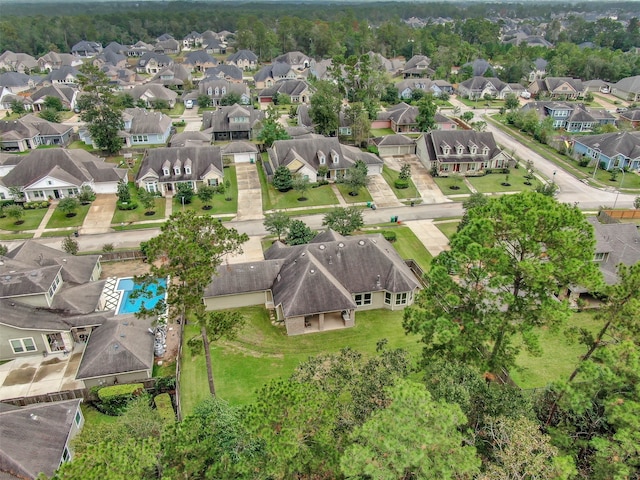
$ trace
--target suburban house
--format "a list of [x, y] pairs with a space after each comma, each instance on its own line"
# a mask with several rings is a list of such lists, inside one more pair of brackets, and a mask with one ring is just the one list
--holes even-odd
[[636, 76], [624, 78], [620, 80], [612, 86], [611, 93], [617, 97], [630, 102], [636, 102], [640, 100], [640, 75], [636, 75]]
[[138, 41], [127, 49], [126, 50], [126, 55], [129, 57], [142, 57], [144, 54], [152, 52], [157, 53], [166, 53], [164, 52], [156, 52], [152, 45], [142, 41]]
[[207, 69], [204, 74], [205, 78], [214, 79], [223, 79], [233, 83], [243, 83], [243, 74], [241, 69], [233, 65], [220, 64], [218, 65]]
[[439, 96], [443, 93], [449, 94], [453, 94], [453, 86], [448, 82], [444, 80], [416, 79], [409, 79], [399, 82], [396, 86], [398, 89], [398, 97], [404, 100], [411, 99], [414, 91], [419, 90], [425, 93], [432, 93], [435, 97]]
[[128, 94], [132, 96], [135, 102], [143, 101], [148, 108], [154, 108], [156, 101], [165, 101], [169, 106], [169, 108], [174, 108], [177, 100], [178, 94], [174, 91], [160, 84], [154, 83], [150, 83], [143, 85], [138, 85], [127, 91]]
[[126, 169], [116, 168], [115, 164], [107, 163], [82, 149], [45, 149], [32, 151], [28, 155], [22, 156], [20, 161], [0, 180], [0, 191], [7, 193], [9, 187], [19, 186], [24, 195], [26, 201], [41, 201], [49, 198], [56, 199], [75, 195], [85, 186], [90, 186], [95, 193], [116, 193], [118, 182], [126, 178], [127, 173]]
[[291, 65], [284, 63], [275, 63], [262, 67], [254, 76], [255, 88], [259, 90], [269, 87], [279, 81], [284, 80], [296, 79], [298, 75]]
[[107, 280], [98, 280], [101, 269], [99, 255], [73, 256], [29, 240], [0, 258], [0, 308], [4, 314], [0, 318], [0, 338], [7, 340], [0, 341], [0, 361], [35, 355], [54, 355], [62, 361], [67, 361], [66, 356], [72, 352], [82, 354], [72, 389], [117, 383], [140, 381], [152, 377], [154, 336], [148, 332], [153, 319], [138, 319], [132, 314], [115, 313], [116, 303], [112, 303], [105, 295]]
[[404, 78], [419, 77], [426, 77], [431, 76], [436, 72], [428, 66], [431, 64], [431, 59], [426, 56], [422, 55], [414, 55], [410, 60], [406, 62], [402, 69], [402, 74]]
[[23, 108], [27, 111], [33, 110], [32, 102], [30, 98], [19, 94], [14, 94], [6, 87], [0, 85], [0, 109], [11, 110], [14, 104], [17, 103], [21, 104]]
[[145, 73], [154, 75], [174, 63], [172, 58], [166, 55], [153, 52], [146, 52], [139, 59], [135, 70], [139, 73]]
[[238, 51], [228, 56], [224, 63], [235, 66], [243, 70], [253, 70], [257, 68], [259, 60], [256, 54], [249, 50], [238, 50]]
[[243, 141], [238, 141], [236, 142], [231, 142], [221, 148], [221, 151], [224, 164], [231, 163], [255, 163], [259, 158], [259, 151], [255, 144]]
[[280, 63], [289, 65], [293, 69], [301, 71], [309, 68], [312, 62], [312, 59], [303, 53], [299, 51], [292, 51], [281, 55], [273, 59], [273, 63]]
[[355, 325], [355, 315], [357, 311], [384, 308], [391, 310], [401, 309], [413, 303], [414, 297], [420, 287], [419, 281], [388, 241], [381, 234], [344, 237], [331, 230], [319, 234], [307, 245], [287, 246], [277, 241], [265, 252], [265, 261], [226, 265], [220, 268], [205, 291], [205, 304], [210, 311], [249, 305], [262, 305], [275, 312], [278, 320], [284, 323], [288, 336], [339, 328], [347, 328]]
[[468, 62], [463, 65], [460, 70], [465, 70], [469, 72], [472, 77], [476, 76], [478, 77], [482, 77], [486, 75], [488, 77], [495, 77], [495, 70], [493, 66], [487, 61], [483, 59], [476, 59], [471, 62]]
[[34, 480], [42, 473], [49, 479], [63, 462], [70, 461], [73, 457], [72, 439], [77, 435], [84, 425], [84, 419], [80, 406], [82, 399], [76, 399], [47, 403], [38, 403], [22, 407], [0, 402], [0, 438], [5, 439], [0, 454], [0, 470], [2, 478], [14, 478]]
[[592, 163], [607, 170], [623, 168], [638, 172], [640, 172], [640, 132], [617, 132], [597, 135], [580, 136], [573, 138], [573, 155], [579, 158], [582, 157], [594, 159]]
[[626, 121], [630, 122], [632, 127], [636, 130], [640, 125], [640, 108], [633, 108], [635, 109], [630, 109], [626, 111], [619, 114], [619, 120]]
[[125, 146], [166, 144], [171, 134], [172, 120], [169, 116], [160, 112], [150, 112], [145, 109], [137, 108], [127, 108], [123, 113], [125, 136]]
[[131, 87], [142, 83], [143, 79], [137, 72], [126, 68], [119, 68], [106, 64], [101, 67], [101, 71], [104, 72], [108, 79], [122, 90], [131, 88]]
[[214, 67], [218, 65], [218, 61], [213, 57], [203, 50], [187, 52], [183, 61], [183, 65], [184, 65], [191, 69], [192, 72], [204, 72], [206, 69]]
[[27, 75], [23, 73], [13, 72], [0, 73], [0, 87], [4, 87], [12, 93], [15, 94], [34, 88], [43, 79], [39, 76]]
[[30, 97], [33, 103], [33, 110], [40, 111], [45, 109], [44, 105], [47, 97], [53, 97], [59, 99], [62, 103], [63, 108], [70, 110], [74, 109], [76, 105], [76, 101], [78, 94], [78, 89], [67, 85], [53, 84], [55, 85], [45, 86], [32, 93]]
[[23, 73], [28, 72], [33, 69], [38, 67], [38, 63], [35, 58], [28, 54], [24, 53], [16, 53], [8, 50], [0, 54], [0, 69], [4, 69], [5, 71], [9, 71]]
[[211, 98], [211, 104], [214, 106], [220, 106], [222, 98], [231, 93], [236, 94], [240, 97], [240, 104], [245, 105], [249, 105], [251, 102], [251, 96], [249, 88], [247, 84], [232, 83], [223, 79], [215, 79], [211, 77], [207, 77], [199, 83], [198, 88], [200, 95], [206, 95]]
[[181, 43], [166, 33], [157, 38], [157, 41], [153, 47], [153, 51], [157, 53], [167, 54], [167, 55], [180, 53], [182, 45]]
[[183, 90], [185, 82], [189, 82], [193, 79], [191, 73], [183, 65], [175, 64], [165, 68], [156, 74], [149, 83], [156, 83], [168, 88], [174, 88], [178, 90]]
[[72, 47], [71, 52], [74, 55], [83, 58], [90, 58], [95, 56], [99, 54], [102, 50], [102, 45], [96, 42], [88, 41], [83, 40], [77, 43]]
[[58, 69], [51, 70], [42, 80], [42, 84], [72, 84], [74, 85], [78, 83], [78, 77], [79, 71], [74, 67], [67, 66], [63, 66]]
[[73, 126], [50, 122], [33, 114], [28, 114], [16, 120], [0, 121], [0, 149], [7, 151], [17, 151], [22, 152], [30, 150], [34, 150], [41, 145], [56, 145], [65, 146], [69, 144], [73, 130]]
[[532, 110], [536, 111], [541, 120], [548, 117], [553, 118], [553, 128], [562, 128], [569, 132], [590, 132], [595, 126], [610, 124], [615, 124], [615, 117], [603, 109], [590, 109], [581, 104], [573, 104], [555, 101], [537, 101], [528, 103], [522, 107], [522, 111], [525, 112]]
[[187, 147], [176, 147], [147, 149], [144, 156], [135, 181], [138, 188], [144, 188], [150, 192], [157, 192], [164, 196], [170, 196], [176, 192], [178, 183], [188, 183], [197, 192], [199, 186], [203, 184], [216, 186], [223, 181], [224, 172], [220, 147], [214, 146], [191, 146]]
[[586, 89], [581, 80], [567, 77], [546, 77], [546, 78], [533, 81], [529, 86], [528, 90], [534, 97], [542, 95], [554, 99], [565, 100], [582, 98], [586, 94]]
[[369, 56], [372, 67], [394, 74], [402, 68], [405, 63], [397, 58], [388, 59], [381, 54], [370, 50], [367, 54]]
[[51, 71], [66, 66], [77, 67], [83, 64], [83, 61], [74, 55], [67, 53], [60, 53], [51, 51], [44, 55], [37, 60], [37, 64], [41, 71]]
[[253, 108], [252, 106], [243, 106], [235, 104], [232, 106], [227, 106], [221, 107], [214, 111], [208, 111], [203, 114], [203, 128], [207, 131], [211, 131], [212, 137], [214, 141], [240, 140], [252, 140], [257, 134], [264, 116], [264, 112]]
[[[419, 132], [417, 120], [419, 112], [418, 107], [409, 105], [402, 101], [400, 104], [390, 107], [385, 111], [379, 113], [376, 119], [371, 126], [373, 128], [390, 128], [396, 133], [408, 133]], [[436, 124], [435, 129], [442, 130], [452, 130], [457, 129], [457, 125], [454, 121], [439, 113], [435, 113], [434, 119]]]
[[392, 135], [388, 135], [381, 137], [373, 138], [372, 143], [378, 148], [378, 155], [383, 158], [393, 156], [398, 156], [410, 154], [415, 154], [416, 150], [416, 141], [406, 136], [399, 134]]
[[368, 175], [382, 174], [383, 161], [376, 155], [362, 151], [358, 148], [340, 144], [337, 137], [326, 137], [319, 135], [313, 135], [302, 139], [278, 140], [273, 143], [272, 147], [268, 149], [268, 161], [264, 165], [268, 176], [271, 177], [274, 171], [281, 166], [286, 166], [290, 171], [301, 175], [313, 183], [318, 182], [318, 169], [322, 166], [328, 167], [327, 179], [335, 179], [340, 175], [345, 174], [349, 168], [353, 167], [358, 160], [364, 161], [368, 168]]
[[209, 54], [226, 54], [227, 44], [222, 39], [213, 37], [205, 37], [203, 45], [204, 50]]
[[258, 94], [259, 103], [261, 104], [272, 103], [275, 97], [279, 95], [285, 95], [289, 97], [292, 103], [309, 103], [311, 94], [311, 89], [308, 83], [303, 80], [284, 80], [277, 82], [271, 86], [264, 89]]
[[471, 100], [483, 99], [487, 95], [493, 98], [500, 99], [504, 99], [509, 94], [519, 96], [525, 89], [521, 84], [511, 84], [503, 82], [495, 77], [489, 77], [475, 76], [459, 84], [458, 91], [460, 95]]
[[171, 147], [201, 146], [206, 146], [211, 145], [211, 135], [206, 134], [201, 131], [184, 131], [184, 132], [173, 134], [168, 145]]
[[530, 67], [531, 69], [528, 75], [528, 79], [529, 83], [542, 79], [546, 76], [546, 70], [548, 63], [548, 61], [542, 58], [538, 58], [533, 61]]
[[479, 132], [472, 130], [457, 130], [455, 131], [432, 131], [421, 136], [416, 142], [416, 153], [425, 167], [430, 170], [434, 168], [439, 176], [447, 176], [453, 173], [458, 173], [464, 175], [481, 175], [488, 169], [504, 168], [513, 166], [514, 162], [513, 158], [498, 147], [491, 132]]
[[194, 47], [201, 46], [203, 42], [203, 35], [195, 31], [192, 31], [183, 38], [183, 48], [190, 49]]

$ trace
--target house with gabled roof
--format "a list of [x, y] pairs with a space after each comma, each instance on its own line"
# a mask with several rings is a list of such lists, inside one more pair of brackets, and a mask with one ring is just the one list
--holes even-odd
[[171, 136], [169, 144], [170, 147], [203, 146], [207, 146], [211, 145], [211, 135], [205, 133], [201, 131], [182, 131], [184, 132], [177, 133]]
[[565, 100], [582, 98], [586, 93], [586, 88], [580, 79], [565, 77], [546, 77], [546, 78], [533, 81], [528, 87], [528, 91], [534, 96], [544, 96], [552, 99]]
[[127, 56], [112, 50], [105, 50], [96, 56], [91, 59], [91, 64], [100, 68], [105, 65], [110, 65], [119, 68], [127, 68]]
[[235, 83], [243, 83], [243, 74], [241, 69], [233, 65], [220, 64], [216, 66], [206, 69], [204, 73], [205, 79], [223, 79]]
[[165, 68], [156, 74], [148, 83], [155, 83], [163, 85], [165, 87], [172, 89], [183, 90], [185, 83], [191, 82], [192, 78], [191, 72], [181, 64], [176, 64]]
[[251, 305], [262, 305], [275, 311], [277, 319], [283, 323], [289, 336], [355, 326], [357, 311], [382, 308], [392, 310], [400, 309], [412, 304], [420, 286], [419, 281], [388, 241], [380, 234], [345, 237], [329, 229], [317, 235], [308, 245], [287, 246], [277, 241], [265, 253], [265, 261], [226, 265], [219, 268], [211, 283], [205, 290], [205, 303], [209, 311]]
[[[419, 132], [417, 119], [419, 112], [418, 107], [410, 105], [404, 102], [402, 102], [394, 106], [390, 107], [385, 111], [379, 113], [376, 119], [372, 124], [372, 128], [390, 128], [397, 133], [406, 133]], [[453, 130], [457, 128], [457, 124], [452, 120], [437, 111], [434, 118], [436, 124], [435, 128], [441, 130]]]
[[156, 102], [160, 100], [166, 102], [169, 106], [169, 108], [174, 108], [177, 100], [178, 94], [174, 91], [160, 84], [154, 83], [150, 83], [142, 85], [138, 85], [127, 91], [128, 94], [132, 96], [135, 102], [143, 101], [148, 108], [153, 108]]
[[186, 67], [191, 69], [192, 72], [204, 72], [206, 69], [214, 67], [218, 65], [218, 60], [211, 56], [210, 54], [203, 50], [198, 50], [186, 53], [183, 63]]
[[5, 403], [0, 403], [0, 438], [4, 439], [3, 446], [0, 450], [0, 470], [3, 478], [14, 478], [34, 480], [42, 474], [50, 478], [63, 462], [72, 461], [73, 455], [72, 439], [77, 435], [84, 425], [84, 419], [80, 406], [82, 399], [75, 399], [46, 403], [38, 403], [21, 407]]
[[586, 132], [591, 131], [594, 127], [609, 124], [613, 125], [615, 122], [615, 117], [603, 109], [592, 109], [580, 104], [555, 101], [537, 101], [533, 102], [529, 102], [521, 108], [524, 113], [530, 110], [535, 110], [541, 120], [548, 117], [553, 118], [553, 128], [562, 128], [569, 132]]
[[256, 54], [249, 50], [242, 49], [228, 56], [224, 63], [235, 66], [243, 70], [253, 70], [257, 68], [259, 60]]
[[139, 108], [128, 108], [123, 112], [124, 128], [125, 132], [123, 134], [126, 146], [145, 145], [151, 145], [166, 144], [171, 134], [172, 119], [167, 115], [160, 112], [151, 112], [145, 109]]
[[496, 77], [489, 77], [475, 76], [459, 84], [458, 89], [461, 96], [473, 100], [482, 99], [486, 95], [499, 99], [504, 99], [509, 94], [519, 96], [525, 89], [521, 84], [510, 84], [503, 82]]
[[69, 53], [60, 53], [51, 51], [37, 59], [38, 66], [42, 72], [58, 69], [64, 66], [78, 67], [83, 64], [83, 60]]
[[640, 100], [640, 75], [629, 77], [627, 77], [620, 80], [612, 86], [611, 93], [617, 97], [630, 102], [636, 102]]
[[173, 54], [179, 54], [182, 47], [182, 43], [167, 34], [162, 34], [157, 40], [153, 48], [154, 52], [168, 55]]
[[42, 79], [40, 76], [28, 75], [16, 72], [5, 72], [0, 74], [0, 87], [4, 87], [12, 93], [15, 94], [34, 88]]
[[135, 181], [138, 188], [144, 188], [150, 192], [157, 192], [164, 196], [174, 194], [177, 190], [178, 183], [187, 183], [197, 192], [199, 186], [204, 184], [214, 186], [219, 184], [223, 181], [224, 171], [220, 146], [203, 146], [175, 147], [150, 149], [146, 150], [139, 170], [136, 176]]
[[83, 58], [90, 58], [97, 55], [101, 52], [103, 48], [101, 44], [97, 42], [83, 40], [72, 46], [71, 53], [76, 56]]
[[90, 186], [95, 193], [117, 193], [117, 183], [126, 178], [127, 170], [118, 168], [113, 164], [107, 163], [82, 149], [46, 149], [35, 150], [24, 156], [0, 181], [0, 189], [7, 189], [14, 186], [19, 186], [27, 201], [41, 201], [50, 198], [63, 198], [75, 195], [85, 186]]
[[207, 77], [200, 82], [199, 83], [198, 88], [200, 95], [206, 95], [211, 98], [211, 104], [214, 106], [218, 106], [221, 104], [221, 100], [227, 95], [231, 93], [237, 94], [240, 98], [240, 104], [245, 105], [249, 105], [251, 102], [251, 96], [248, 84], [232, 83], [223, 79], [215, 79], [212, 77]]
[[53, 97], [59, 99], [62, 103], [63, 108], [70, 110], [75, 109], [78, 93], [78, 89], [71, 86], [60, 84], [52, 84], [54, 85], [44, 86], [32, 93], [30, 97], [33, 105], [33, 109], [37, 111], [44, 110], [44, 105], [47, 97]]
[[291, 65], [286, 63], [277, 62], [263, 67], [253, 76], [256, 89], [260, 90], [269, 87], [282, 80], [296, 79], [298, 74]]
[[416, 141], [413, 139], [401, 134], [395, 134], [393, 135], [388, 135], [381, 137], [373, 138], [372, 143], [378, 148], [378, 155], [381, 157], [386, 157], [411, 154], [415, 154], [416, 150]]
[[640, 125], [640, 108], [633, 108], [619, 114], [619, 120], [626, 121], [630, 122], [633, 128], [638, 128]]
[[441, 176], [447, 176], [455, 173], [465, 175], [481, 175], [489, 169], [507, 168], [514, 166], [514, 160], [510, 155], [499, 148], [491, 132], [479, 132], [472, 130], [457, 130], [453, 131], [432, 131], [421, 136], [416, 142], [416, 153], [420, 160], [427, 169], [434, 169]]
[[291, 51], [278, 56], [273, 59], [273, 63], [278, 63], [285, 64], [289, 65], [292, 69], [301, 71], [306, 69], [310, 67], [312, 60], [310, 57], [299, 51]]
[[147, 52], [140, 56], [135, 70], [139, 73], [144, 73], [154, 75], [156, 74], [165, 68], [174, 64], [173, 59], [167, 55], [153, 52]]
[[612, 133], [574, 137], [572, 141], [573, 145], [573, 155], [579, 158], [589, 158], [593, 159], [591, 164], [601, 166], [606, 170], [622, 168], [640, 172], [640, 132], [615, 132]]
[[0, 149], [7, 151], [17, 151], [21, 152], [35, 149], [41, 145], [56, 145], [65, 146], [69, 144], [73, 130], [73, 126], [50, 122], [33, 114], [28, 114], [16, 120], [0, 121]]
[[195, 31], [192, 31], [183, 38], [183, 48], [188, 49], [198, 46], [202, 45], [203, 41], [203, 35]]
[[453, 86], [448, 82], [444, 80], [431, 80], [427, 78], [421, 79], [414, 79], [401, 80], [396, 86], [398, 90], [398, 97], [403, 100], [407, 100], [411, 99], [414, 91], [419, 90], [425, 93], [432, 93], [435, 97], [439, 96], [443, 93], [449, 94], [453, 93]]
[[349, 168], [353, 167], [358, 160], [364, 162], [368, 168], [368, 175], [382, 174], [383, 161], [377, 156], [354, 147], [341, 144], [337, 137], [325, 137], [321, 135], [312, 135], [301, 139], [278, 140], [273, 143], [272, 147], [268, 149], [268, 161], [264, 165], [269, 178], [278, 167], [285, 166], [293, 173], [303, 176], [313, 183], [318, 181], [318, 169], [322, 166], [328, 167], [327, 179], [334, 179], [345, 174]]
[[258, 95], [259, 104], [265, 104], [272, 103], [274, 98], [280, 95], [285, 95], [289, 97], [292, 103], [301, 103], [306, 104], [310, 102], [311, 92], [311, 87], [305, 80], [283, 80], [277, 82], [271, 86], [260, 91]]
[[0, 69], [21, 73], [24, 73], [38, 67], [38, 63], [34, 57], [25, 53], [15, 53], [8, 50], [0, 54]]
[[431, 63], [431, 59], [429, 57], [422, 55], [415, 55], [410, 59], [409, 59], [403, 67], [402, 72], [404, 78], [419, 77], [428, 77], [433, 75], [435, 71], [429, 67]]
[[214, 111], [208, 111], [203, 114], [203, 127], [205, 131], [210, 131], [214, 141], [242, 140], [252, 140], [257, 134], [265, 115], [263, 111], [257, 110], [250, 106], [243, 106], [236, 104], [232, 106], [227, 106], [221, 107]]
[[57, 69], [51, 70], [42, 80], [42, 84], [78, 84], [78, 76], [80, 72], [74, 67], [68, 66], [64, 66]]
[[548, 61], [542, 58], [536, 58], [530, 66], [531, 69], [528, 75], [528, 79], [530, 83], [536, 80], [543, 79], [547, 73], [546, 69], [548, 64]]

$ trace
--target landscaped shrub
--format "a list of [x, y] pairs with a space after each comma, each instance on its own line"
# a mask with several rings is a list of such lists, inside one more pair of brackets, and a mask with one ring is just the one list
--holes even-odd
[[42, 201], [35, 201], [31, 202], [28, 202], [23, 204], [23, 208], [26, 209], [34, 209], [47, 208], [49, 207], [49, 203], [45, 201], [41, 202]]
[[392, 242], [396, 241], [397, 237], [397, 236], [396, 232], [392, 231], [383, 231], [382, 234], [385, 239], [390, 242]]
[[108, 415], [115, 416], [119, 415], [123, 412], [130, 401], [135, 397], [141, 395], [144, 391], [143, 384], [139, 383], [132, 384], [114, 385], [100, 389], [97, 393], [100, 401], [96, 406], [100, 411]]
[[578, 161], [579, 166], [582, 167], [587, 167], [590, 162], [590, 159], [586, 158], [583, 158]]
[[171, 422], [175, 420], [175, 411], [174, 411], [170, 395], [167, 393], [163, 393], [158, 395], [154, 398], [154, 402], [156, 406], [157, 411], [162, 420], [167, 422]]
[[408, 180], [398, 179], [394, 181], [394, 185], [396, 189], [405, 189], [409, 187], [409, 182]]
[[127, 211], [131, 210], [135, 210], [138, 206], [137, 202], [133, 201], [126, 202], [122, 202], [118, 201], [117, 203], [117, 207], [119, 210], [123, 210]]

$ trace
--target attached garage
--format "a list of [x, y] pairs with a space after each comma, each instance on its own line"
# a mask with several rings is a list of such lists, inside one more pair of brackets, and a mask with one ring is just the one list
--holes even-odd
[[416, 153], [416, 141], [404, 135], [395, 134], [393, 135], [388, 135], [383, 137], [379, 137], [373, 140], [378, 149], [378, 155], [381, 157], [395, 156], [399, 155], [414, 154]]
[[222, 148], [223, 161], [226, 163], [254, 163], [257, 161], [259, 153], [258, 149], [255, 145], [248, 142], [239, 141], [237, 142], [233, 142]]

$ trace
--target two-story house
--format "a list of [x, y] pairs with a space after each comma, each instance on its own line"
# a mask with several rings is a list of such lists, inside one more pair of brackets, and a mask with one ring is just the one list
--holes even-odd
[[183, 64], [193, 72], [198, 72], [203, 73], [206, 69], [214, 67], [218, 65], [218, 61], [213, 57], [203, 50], [198, 50], [196, 51], [188, 52], [185, 56]]
[[232, 83], [226, 80], [207, 77], [199, 83], [198, 90], [201, 95], [206, 95], [211, 98], [212, 106], [219, 106], [222, 99], [226, 96], [231, 93], [237, 94], [240, 98], [240, 104], [245, 105], [249, 105], [251, 102], [251, 97], [249, 88], [246, 84]]
[[156, 74], [165, 68], [171, 66], [174, 62], [172, 58], [167, 55], [151, 52], [145, 52], [139, 59], [135, 70], [139, 73], [144, 73], [152, 75]]
[[299, 51], [292, 51], [281, 55], [273, 59], [273, 63], [278, 63], [290, 65], [292, 69], [300, 71], [304, 70], [310, 67], [312, 60], [310, 57]]
[[254, 70], [257, 68], [259, 60], [256, 54], [249, 50], [242, 49], [228, 56], [225, 62], [226, 64], [233, 65], [239, 68], [244, 71], [249, 70]]
[[495, 77], [487, 77], [475, 76], [459, 84], [458, 89], [460, 95], [471, 100], [483, 99], [487, 95], [493, 98], [500, 99], [505, 99], [508, 94], [518, 96], [526, 89], [521, 85], [516, 83], [512, 84], [503, 82]]
[[236, 104], [232, 106], [221, 107], [214, 111], [208, 111], [203, 114], [203, 127], [205, 131], [211, 132], [213, 141], [245, 140], [250, 140], [254, 138], [261, 123], [264, 118], [264, 112], [256, 109], [250, 106], [243, 106]]
[[429, 57], [422, 55], [414, 55], [410, 60], [406, 62], [402, 69], [402, 73], [404, 78], [419, 77], [429, 77], [433, 75], [435, 71], [429, 67], [431, 63], [431, 59]]
[[307, 82], [303, 80], [284, 80], [275, 83], [275, 84], [260, 91], [258, 95], [258, 99], [261, 104], [265, 104], [272, 103], [277, 96], [282, 95], [289, 97], [292, 103], [301, 103], [306, 104], [310, 102], [311, 92], [311, 88]]
[[277, 82], [283, 80], [297, 79], [297, 73], [290, 64], [282, 63], [274, 63], [263, 67], [254, 75], [255, 88], [259, 90], [272, 86]]
[[553, 99], [560, 100], [566, 100], [582, 98], [586, 93], [586, 89], [581, 80], [568, 77], [547, 77], [543, 79], [535, 80], [529, 85], [528, 90], [534, 97], [543, 96]]
[[143, 85], [137, 85], [126, 92], [132, 96], [135, 102], [142, 101], [149, 108], [155, 108], [156, 102], [160, 101], [165, 102], [170, 108], [174, 108], [177, 100], [178, 94], [174, 91], [161, 84], [155, 83], [150, 83]]

